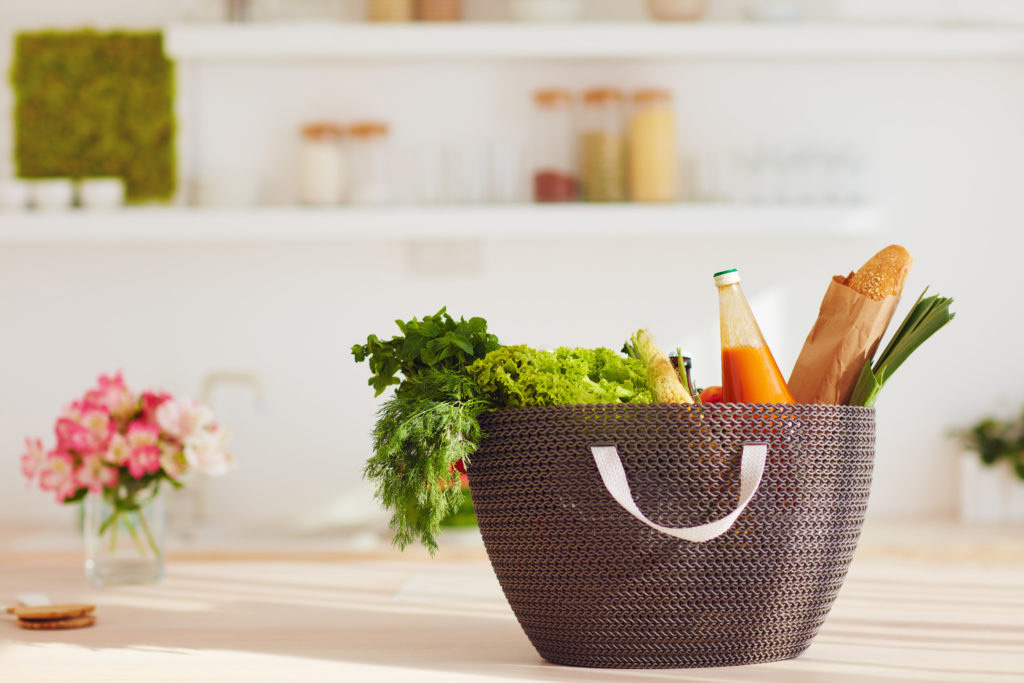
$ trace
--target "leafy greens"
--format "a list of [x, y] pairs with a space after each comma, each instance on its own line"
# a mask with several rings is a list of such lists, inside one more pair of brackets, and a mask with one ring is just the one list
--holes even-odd
[[[407, 322], [395, 321], [403, 336], [397, 336], [388, 341], [383, 341], [371, 334], [364, 345], [356, 344], [351, 349], [356, 362], [368, 361], [371, 372], [369, 383], [375, 390], [375, 396], [380, 396], [390, 385], [399, 385], [398, 391], [410, 391], [419, 382], [422, 375], [433, 372], [450, 370], [459, 372], [475, 360], [500, 347], [496, 336], [487, 332], [487, 323], [483, 318], [477, 317], [455, 321], [444, 307], [433, 316], [425, 316], [421, 322], [415, 318]], [[395, 376], [402, 373], [403, 381]]]
[[396, 322], [402, 334], [385, 341], [371, 334], [365, 343], [351, 347], [356, 362], [368, 362], [371, 372], [369, 383], [378, 397], [393, 385], [396, 391], [379, 409], [373, 435], [373, 452], [364, 469], [364, 476], [373, 483], [378, 501], [393, 513], [390, 522], [395, 544], [402, 548], [418, 540], [433, 554], [442, 522], [466, 506], [455, 464], [461, 460], [467, 464], [483, 437], [478, 419], [482, 413], [508, 407], [543, 406], [586, 403], [652, 402], [644, 362], [619, 355], [609, 349], [558, 349], [553, 352], [539, 351], [523, 346], [501, 347], [496, 336], [489, 333], [483, 318], [453, 319], [443, 307], [435, 316]]
[[647, 387], [646, 368], [643, 362], [632, 358], [625, 358], [608, 349], [559, 348], [553, 352], [538, 351], [525, 346], [510, 346], [491, 353], [468, 368], [468, 373], [488, 399], [503, 407], [517, 407], [626, 402], [652, 402], [651, 393]]

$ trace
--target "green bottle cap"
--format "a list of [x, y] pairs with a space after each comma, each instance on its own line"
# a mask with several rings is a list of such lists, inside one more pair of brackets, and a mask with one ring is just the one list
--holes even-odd
[[715, 286], [724, 286], [739, 283], [740, 281], [740, 277], [736, 268], [715, 272], [714, 279]]

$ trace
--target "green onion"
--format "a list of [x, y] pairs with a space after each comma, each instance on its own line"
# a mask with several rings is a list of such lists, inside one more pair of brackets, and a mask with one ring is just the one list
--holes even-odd
[[922, 343], [954, 318], [955, 314], [948, 311], [953, 299], [935, 295], [925, 298], [926, 288], [872, 368], [870, 360], [864, 365], [848, 405], [861, 406], [873, 406], [880, 390], [895, 371]]

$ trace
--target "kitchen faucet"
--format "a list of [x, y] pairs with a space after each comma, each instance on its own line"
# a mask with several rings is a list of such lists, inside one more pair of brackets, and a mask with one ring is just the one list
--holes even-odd
[[[208, 490], [209, 484], [206, 477], [199, 476], [185, 489], [174, 491], [171, 500], [177, 497], [178, 505], [172, 505], [178, 509], [171, 511], [172, 523], [177, 520], [178, 532], [183, 539], [190, 540], [195, 538], [197, 528], [208, 521]], [[245, 386], [250, 389], [254, 397], [254, 406], [257, 411], [264, 412], [267, 408], [264, 382], [255, 372], [221, 369], [208, 372], [202, 379], [199, 392], [199, 402], [211, 407], [212, 400], [218, 388], [232, 384]]]

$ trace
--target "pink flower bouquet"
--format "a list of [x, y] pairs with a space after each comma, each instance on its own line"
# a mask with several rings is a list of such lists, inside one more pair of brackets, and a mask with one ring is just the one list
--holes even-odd
[[[100, 495], [113, 511], [102, 523], [100, 534], [112, 527], [116, 534], [118, 518], [138, 511], [148, 499], [155, 497], [164, 481], [175, 488], [182, 487], [181, 478], [189, 470], [221, 475], [231, 467], [232, 461], [226, 450], [227, 433], [215, 420], [207, 407], [192, 400], [179, 400], [166, 393], [149, 391], [137, 395], [125, 385], [121, 373], [112, 376], [100, 375], [97, 386], [64, 409], [55, 423], [56, 446], [47, 452], [40, 439], [26, 438], [26, 449], [21, 458], [22, 473], [32, 482], [37, 480], [41, 489], [53, 493], [58, 501], [66, 504], [80, 502], [90, 493]], [[138, 526], [156, 551], [156, 544], [143, 516], [139, 516]], [[133, 537], [138, 532], [134, 523], [130, 527]]]

